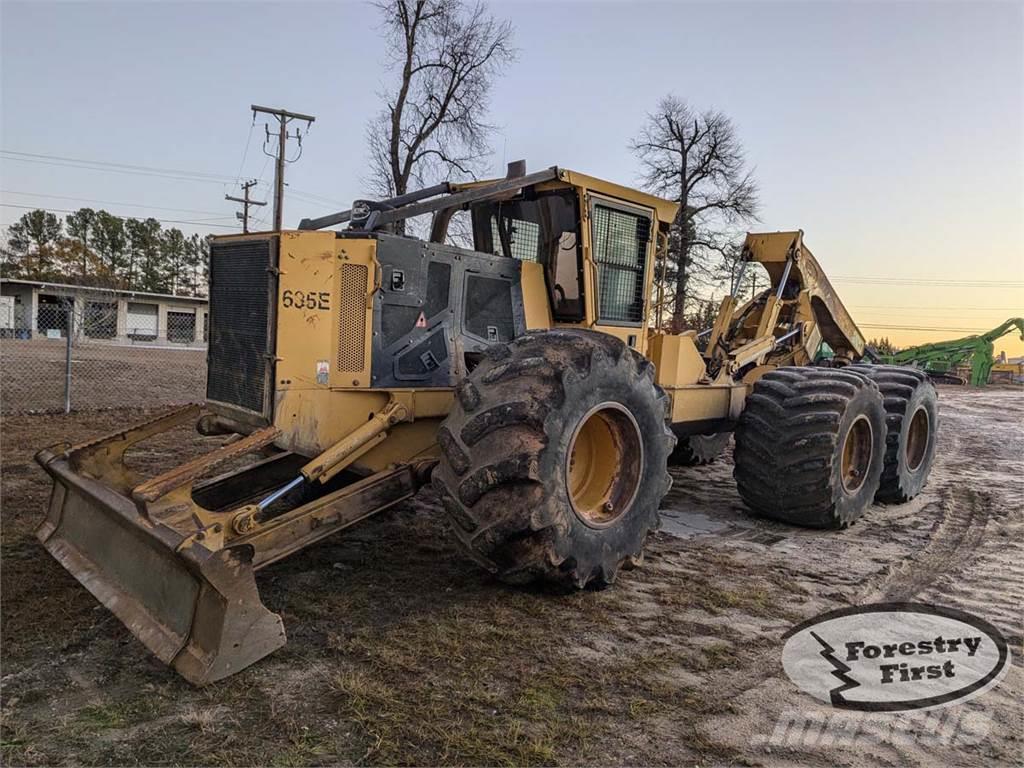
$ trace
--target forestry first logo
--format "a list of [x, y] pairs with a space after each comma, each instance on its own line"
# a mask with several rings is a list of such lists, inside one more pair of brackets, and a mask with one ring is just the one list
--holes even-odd
[[1008, 669], [1009, 651], [1000, 631], [987, 621], [958, 610], [922, 604], [886, 603], [840, 609], [817, 617], [795, 627], [784, 635], [783, 664], [787, 674], [799, 688], [838, 708], [878, 712], [920, 709], [944, 706], [978, 696], [998, 682]]

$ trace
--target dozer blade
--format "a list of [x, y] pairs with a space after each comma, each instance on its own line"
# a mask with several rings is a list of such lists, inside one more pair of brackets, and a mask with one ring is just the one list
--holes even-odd
[[430, 475], [434, 460], [393, 466], [370, 476], [339, 474], [325, 484], [303, 488], [299, 506], [282, 505], [254, 515], [260, 507], [251, 503], [293, 480], [308, 458], [283, 451], [204, 481], [214, 467], [267, 448], [280, 434], [275, 427], [264, 428], [146, 481], [123, 463], [124, 452], [136, 443], [198, 418], [200, 407], [191, 406], [98, 440], [72, 447], [65, 445], [42, 450], [35, 458], [54, 479], [48, 514], [36, 533], [45, 548], [156, 656], [196, 686], [227, 677], [258, 660], [286, 643], [282, 620], [260, 602], [253, 572], [414, 495]]
[[[214, 531], [207, 527], [188, 533], [155, 518], [148, 504], [131, 497], [140, 479], [121, 462], [124, 451], [136, 442], [193, 419], [200, 411], [193, 406], [100, 440], [67, 449], [44, 449], [35, 458], [55, 480], [47, 516], [36, 532], [45, 548], [125, 625], [155, 655], [195, 685], [202, 685], [235, 673], [286, 643], [282, 620], [261, 603], [254, 580], [252, 546], [209, 549], [201, 542]], [[277, 431], [269, 428], [225, 447], [161, 477], [177, 481], [187, 467], [187, 490], [199, 472], [273, 441]]]

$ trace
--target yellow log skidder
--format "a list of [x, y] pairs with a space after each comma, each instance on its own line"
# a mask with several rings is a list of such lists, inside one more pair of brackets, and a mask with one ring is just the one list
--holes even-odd
[[[925, 375], [911, 369], [859, 364], [866, 343], [798, 231], [747, 235], [742, 258], [764, 265], [772, 285], [750, 301], [724, 298], [712, 329], [671, 335], [658, 330], [665, 299], [658, 290], [675, 203], [559, 167], [528, 174], [518, 162], [504, 179], [468, 184], [444, 184], [384, 201], [356, 201], [351, 210], [301, 223], [298, 230], [216, 238], [212, 245], [207, 400], [83, 445], [50, 447], [36, 457], [55, 482], [48, 513], [37, 534], [48, 551], [163, 661], [196, 685], [214, 681], [250, 665], [286, 642], [281, 618], [261, 604], [254, 571], [414, 495], [425, 483], [433, 483], [464, 552], [497, 577], [513, 584], [545, 579], [573, 587], [613, 582], [622, 564], [638, 559], [670, 482], [667, 466], [711, 461], [735, 432], [735, 476], [741, 496], [754, 513], [802, 525], [839, 528], [855, 520], [874, 499], [900, 503], [918, 493], [927, 478], [935, 449], [936, 393]], [[146, 480], [124, 464], [124, 451], [152, 436], [193, 420], [202, 435], [236, 435], [208, 454]], [[444, 245], [450, 221], [458, 213], [472, 221], [473, 249]], [[425, 214], [433, 217], [428, 241], [395, 234], [397, 223]], [[836, 352], [828, 367], [813, 364], [823, 341]]]

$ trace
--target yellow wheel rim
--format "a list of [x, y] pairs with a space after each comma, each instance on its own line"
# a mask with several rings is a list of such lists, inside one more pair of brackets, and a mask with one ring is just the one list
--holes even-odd
[[643, 446], [638, 425], [627, 409], [619, 403], [607, 402], [594, 407], [581, 419], [572, 436], [567, 457], [567, 481], [570, 500], [575, 514], [587, 525], [598, 528], [610, 525], [629, 509], [639, 488], [643, 458]]
[[908, 431], [906, 445], [906, 457], [908, 470], [914, 471], [919, 468], [927, 451], [930, 433], [930, 423], [927, 411], [923, 408], [919, 408], [912, 417]]
[[873, 447], [873, 430], [869, 420], [864, 416], [859, 416], [854, 422], [847, 434], [843, 445], [841, 469], [843, 486], [847, 493], [854, 493], [863, 485], [871, 463]]

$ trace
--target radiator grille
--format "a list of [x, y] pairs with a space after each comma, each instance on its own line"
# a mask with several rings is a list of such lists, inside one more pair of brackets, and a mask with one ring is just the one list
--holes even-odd
[[207, 399], [231, 404], [263, 414], [269, 349], [267, 334], [270, 309], [270, 282], [268, 269], [271, 265], [271, 239], [217, 243], [211, 244], [210, 261], [210, 298], [211, 316], [209, 332]]
[[365, 367], [366, 296], [368, 269], [365, 265], [343, 264], [341, 268], [340, 287], [337, 370], [341, 372], [360, 373]]

